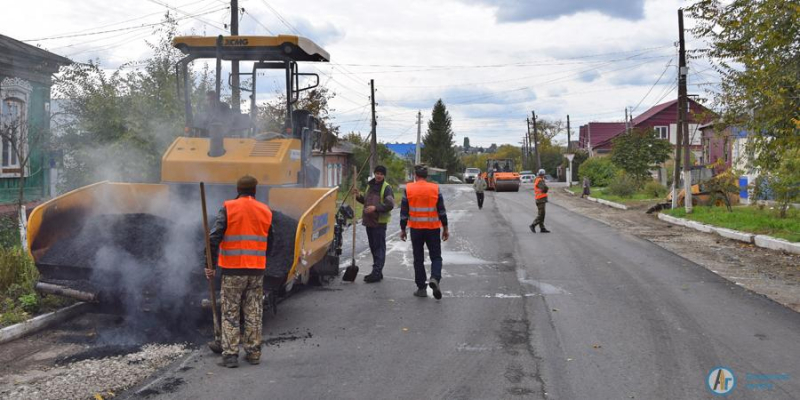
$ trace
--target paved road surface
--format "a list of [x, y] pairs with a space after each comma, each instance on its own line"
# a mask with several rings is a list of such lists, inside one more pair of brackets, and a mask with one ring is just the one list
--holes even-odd
[[[305, 289], [281, 304], [278, 316], [266, 319], [263, 364], [231, 370], [218, 367], [219, 358], [204, 348], [145, 385], [128, 392], [127, 396], [169, 399], [274, 398], [286, 399], [339, 398], [354, 399], [405, 398], [490, 399], [508, 398], [589, 399], [696, 399], [713, 397], [705, 386], [706, 373], [718, 364], [731, 368], [737, 376], [737, 386], [728, 399], [800, 398], [800, 318], [798, 314], [728, 282], [709, 271], [655, 245], [554, 205], [548, 205], [547, 225], [553, 234], [532, 234], [528, 229], [534, 207], [530, 188], [517, 193], [488, 193], [484, 209], [478, 212], [470, 186], [448, 186], [444, 188], [453, 237], [444, 246], [443, 300], [415, 298], [410, 244], [391, 239], [384, 282], [377, 284], [335, 282], [326, 287]], [[747, 383], [765, 383], [748, 379], [747, 374], [788, 374], [788, 380], [774, 381], [771, 391], [748, 388]], [[369, 255], [357, 263], [369, 272]]]

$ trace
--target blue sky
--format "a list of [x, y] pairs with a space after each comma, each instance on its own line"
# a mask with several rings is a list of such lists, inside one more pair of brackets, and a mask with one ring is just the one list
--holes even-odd
[[[413, 141], [416, 136], [416, 114], [419, 109], [426, 120], [436, 99], [442, 98], [451, 114], [458, 144], [467, 136], [473, 145], [519, 143], [525, 130], [525, 119], [533, 109], [542, 118], [565, 119], [569, 113], [575, 135], [578, 126], [589, 121], [621, 121], [626, 107], [636, 108], [634, 116], [657, 103], [675, 98], [677, 22], [677, 9], [690, 3], [678, 0], [409, 0], [405, 1], [285, 0], [238, 0], [243, 9], [239, 32], [260, 35], [301, 33], [324, 47], [331, 54], [332, 64], [301, 65], [301, 70], [320, 73], [323, 83], [338, 95], [330, 104], [343, 132], [369, 130], [369, 79], [375, 79], [379, 141]], [[56, 0], [34, 0], [3, 4], [5, 18], [0, 33], [45, 48], [78, 61], [97, 59], [111, 69], [125, 62], [146, 59], [150, 51], [145, 41], [155, 41], [154, 28], [167, 10], [181, 18], [179, 28], [182, 34], [224, 35], [229, 16], [225, 0], [129, 0], [113, 2], [94, 0], [71, 2]], [[710, 96], [704, 91], [719, 81], [703, 59], [690, 62], [689, 93]], [[265, 78], [260, 84], [264, 101], [278, 89]], [[703, 44], [687, 35], [689, 50]], [[687, 17], [687, 28], [693, 25]]]

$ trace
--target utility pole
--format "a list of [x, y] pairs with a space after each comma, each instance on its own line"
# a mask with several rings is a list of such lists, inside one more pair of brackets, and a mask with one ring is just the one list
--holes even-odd
[[683, 158], [684, 185], [685, 191], [685, 209], [687, 214], [692, 213], [692, 194], [691, 189], [692, 183], [690, 165], [690, 142], [688, 126], [687, 109], [688, 102], [687, 93], [687, 79], [688, 69], [686, 63], [683, 17], [683, 9], [678, 9], [679, 29], [679, 83], [678, 87], [679, 93], [678, 99], [679, 111], [679, 124], [680, 128], [683, 132], [684, 151]]
[[537, 171], [541, 169], [541, 160], [540, 155], [538, 151], [538, 137], [536, 123], [536, 118], [535, 111], [532, 111], [533, 127], [533, 137], [534, 151], [536, 159], [537, 165]]
[[376, 120], [375, 107], [375, 98], [374, 79], [370, 79], [371, 97], [371, 110], [372, 116], [371, 133], [370, 156], [370, 173], [375, 170], [378, 161], [377, 158]]
[[625, 109], [625, 132], [628, 133], [629, 133], [630, 129], [629, 123], [628, 108], [627, 106]]
[[[232, 78], [231, 82], [232, 88], [232, 98], [231, 100], [233, 109], [237, 114], [241, 112], [240, 105], [240, 91], [239, 68], [239, 60], [232, 60]], [[239, 34], [238, 27], [238, 0], [231, 0], [231, 35], [236, 36]]]
[[571, 153], [571, 139], [570, 122], [570, 118], [568, 114], [567, 116], [567, 135], [568, 139], [567, 148], [567, 153]]
[[415, 165], [417, 165], [421, 164], [421, 121], [422, 117], [421, 115], [421, 111], [418, 111], [418, 119], [417, 123], [418, 127], [416, 144], [415, 157]]
[[521, 170], [526, 170], [528, 161], [527, 154], [528, 139], [527, 134], [523, 134], [522, 151], [522, 166]]
[[531, 131], [530, 126], [531, 128], [531, 123], [530, 118], [526, 118], [527, 136], [528, 140], [527, 141], [527, 156], [528, 164], [526, 165], [526, 169], [530, 167], [532, 164], [531, 151], [530, 153], [531, 147]]

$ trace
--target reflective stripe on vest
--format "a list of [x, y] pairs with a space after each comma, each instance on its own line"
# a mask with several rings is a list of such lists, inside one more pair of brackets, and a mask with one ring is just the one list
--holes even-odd
[[439, 188], [437, 184], [421, 180], [406, 185], [406, 196], [408, 200], [409, 212], [408, 227], [415, 229], [436, 229], [441, 228], [441, 224], [436, 207], [439, 195]]
[[265, 269], [267, 261], [266, 255], [269, 230], [272, 222], [272, 213], [268, 206], [247, 195], [234, 200], [229, 200], [224, 203], [227, 214], [227, 224], [226, 233], [220, 245], [218, 264], [221, 268], [246, 269]]
[[537, 177], [534, 182], [534, 188], [535, 198], [536, 200], [544, 198], [548, 197], [547, 196], [547, 194], [542, 191], [538, 186], [539, 182], [543, 180], [543, 178], [539, 177]]
[[[378, 222], [382, 224], [387, 224], [389, 223], [391, 218], [391, 214], [389, 213], [380, 213], [379, 215]], [[382, 185], [381, 188], [380, 195], [380, 199], [381, 205], [384, 201], [385, 189], [389, 186], [388, 183], [384, 180]]]

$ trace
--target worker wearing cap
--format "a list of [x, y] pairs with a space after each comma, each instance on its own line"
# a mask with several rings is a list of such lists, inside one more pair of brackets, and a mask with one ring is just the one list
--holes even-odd
[[447, 241], [449, 237], [448, 222], [443, 199], [437, 184], [427, 181], [428, 171], [424, 165], [417, 165], [415, 169], [415, 182], [407, 184], [401, 206], [400, 234], [401, 240], [406, 241], [407, 237], [406, 228], [410, 227], [414, 261], [415, 281], [418, 289], [413, 294], [419, 297], [427, 297], [426, 282], [426, 273], [424, 265], [424, 247], [427, 246], [431, 262], [431, 273], [428, 283], [436, 299], [441, 299], [441, 271], [442, 267], [441, 246], [441, 241]]
[[[241, 337], [247, 360], [250, 364], [259, 364], [261, 354], [263, 302], [264, 297], [263, 279], [267, 263], [267, 258], [272, 248], [272, 213], [269, 207], [255, 199], [257, 180], [251, 176], [244, 176], [237, 181], [237, 198], [225, 201], [217, 216], [214, 227], [210, 234], [212, 259], [216, 260], [222, 274], [221, 285], [221, 308], [222, 314], [221, 337], [208, 344], [212, 351], [221, 352], [223, 356], [223, 366], [233, 368], [238, 366], [239, 345]], [[244, 336], [240, 337], [240, 315], [244, 314]], [[206, 276], [210, 279], [214, 277], [216, 270], [206, 270]]]
[[545, 170], [540, 168], [538, 175], [534, 181], [534, 188], [535, 200], [537, 208], [537, 217], [529, 227], [532, 232], [536, 233], [535, 227], [539, 224], [541, 233], [547, 233], [551, 232], [544, 227], [545, 213], [545, 208], [547, 201], [547, 193], [549, 189], [546, 184], [545, 179]]
[[390, 213], [394, 206], [394, 200], [392, 188], [385, 180], [387, 168], [379, 164], [374, 170], [374, 178], [369, 181], [367, 191], [363, 195], [354, 186], [353, 191], [357, 201], [364, 204], [362, 222], [366, 229], [370, 249], [373, 259], [373, 267], [371, 273], [364, 277], [364, 281], [368, 283], [378, 282], [383, 279], [382, 271], [385, 263], [386, 245], [386, 235], [387, 225], [390, 220]]

